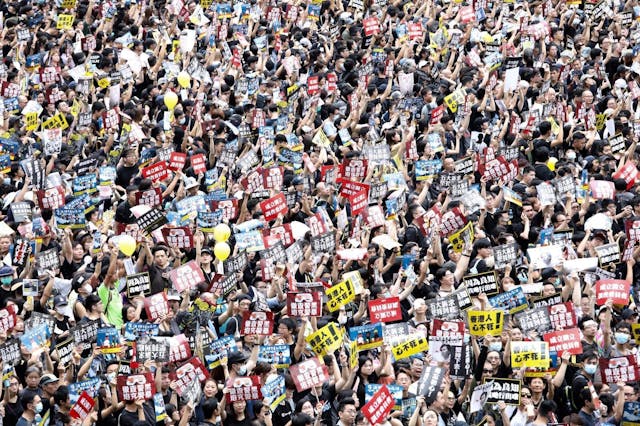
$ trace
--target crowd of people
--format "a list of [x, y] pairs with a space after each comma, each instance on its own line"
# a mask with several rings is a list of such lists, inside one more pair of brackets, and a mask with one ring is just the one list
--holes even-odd
[[210, 0], [25, 0], [0, 3], [1, 186], [0, 245], [0, 356], [2, 375], [0, 422], [6, 426], [51, 425], [309, 426], [614, 425], [640, 423], [637, 295], [639, 287], [640, 195], [638, 174], [640, 123], [640, 4], [635, 0], [474, 0], [346, 0], [214, 2]]

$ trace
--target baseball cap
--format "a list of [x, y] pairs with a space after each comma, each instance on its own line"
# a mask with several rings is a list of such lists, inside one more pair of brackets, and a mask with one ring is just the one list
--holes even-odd
[[53, 302], [55, 307], [59, 307], [66, 306], [68, 305], [68, 301], [66, 297], [61, 295], [58, 295], [54, 297], [54, 302]]
[[40, 380], [40, 385], [42, 386], [57, 382], [59, 381], [59, 378], [53, 374], [49, 373], [43, 375]]

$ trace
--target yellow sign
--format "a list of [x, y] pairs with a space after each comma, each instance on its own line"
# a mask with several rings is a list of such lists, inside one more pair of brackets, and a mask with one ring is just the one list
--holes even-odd
[[498, 310], [490, 311], [480, 311], [470, 310], [468, 313], [469, 326], [471, 335], [480, 336], [492, 335], [493, 336], [500, 336], [503, 328], [504, 315], [502, 311]]
[[25, 117], [26, 130], [29, 131], [33, 131], [37, 129], [39, 124], [38, 116], [38, 112], [30, 112], [26, 114], [25, 113], [24, 119]]
[[459, 89], [448, 95], [444, 99], [445, 103], [450, 111], [454, 113], [458, 111], [458, 106], [465, 102], [466, 93], [464, 89]]
[[67, 30], [72, 29], [74, 21], [74, 15], [62, 14], [58, 16], [57, 22], [56, 24], [56, 28], [59, 29]]
[[416, 336], [405, 342], [399, 344], [392, 347], [392, 352], [396, 361], [402, 359], [415, 355], [421, 352], [428, 351], [429, 347], [427, 338], [421, 335], [420, 336]]
[[607, 118], [606, 114], [602, 113], [596, 115], [596, 128], [598, 131], [602, 131], [604, 129], [606, 122]]
[[325, 147], [329, 147], [331, 144], [331, 142], [326, 135], [323, 130], [324, 129], [319, 129], [317, 133], [313, 136], [312, 142], [317, 145]]
[[344, 334], [337, 324], [332, 322], [323, 327], [317, 331], [306, 337], [306, 341], [311, 345], [312, 349], [315, 353], [323, 356], [333, 352], [341, 346], [344, 338]]
[[465, 245], [465, 241], [473, 242], [474, 236], [474, 230], [472, 222], [468, 222], [464, 227], [452, 234], [448, 237], [449, 243], [452, 245], [454, 252], [459, 253], [463, 251]]
[[74, 118], [77, 118], [78, 114], [79, 114], [82, 107], [82, 104], [77, 100], [79, 99], [74, 99], [74, 101], [70, 108], [70, 112]]
[[511, 364], [513, 368], [528, 367], [533, 367], [548, 368], [550, 364], [549, 348], [547, 342], [535, 341], [511, 341]]
[[357, 367], [359, 358], [358, 355], [359, 351], [358, 350], [358, 346], [356, 341], [351, 341], [349, 344], [349, 364], [351, 369], [355, 369]]
[[74, 9], [76, 6], [76, 0], [62, 0], [61, 5], [62, 8], [67, 9]]
[[207, 10], [211, 5], [213, 2], [213, 0], [200, 0], [200, 6], [201, 6], [203, 10]]
[[340, 307], [345, 305], [355, 299], [355, 292], [352, 286], [350, 281], [343, 281], [339, 283], [326, 290], [326, 294], [328, 298], [327, 305], [329, 311], [332, 312], [338, 311]]
[[52, 117], [45, 121], [42, 125], [42, 129], [44, 130], [58, 128], [64, 130], [69, 127], [65, 117], [60, 111]]
[[640, 324], [636, 323], [632, 323], [631, 326], [633, 335], [636, 342], [640, 342]]

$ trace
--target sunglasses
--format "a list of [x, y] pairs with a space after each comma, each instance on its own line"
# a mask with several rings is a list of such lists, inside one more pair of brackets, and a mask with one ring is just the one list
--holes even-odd
[[531, 396], [531, 394], [527, 393], [521, 393], [521, 397], [523, 397], [530, 398]]
[[493, 370], [491, 369], [483, 369], [483, 371], [482, 369], [483, 373], [493, 373]]

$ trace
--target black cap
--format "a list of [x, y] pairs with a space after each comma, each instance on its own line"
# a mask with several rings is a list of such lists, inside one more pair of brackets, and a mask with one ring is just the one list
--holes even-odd
[[248, 358], [243, 352], [239, 351], [234, 351], [236, 352], [231, 352], [228, 356], [228, 361], [227, 363], [229, 367], [230, 367], [235, 364], [241, 364], [245, 362]]

